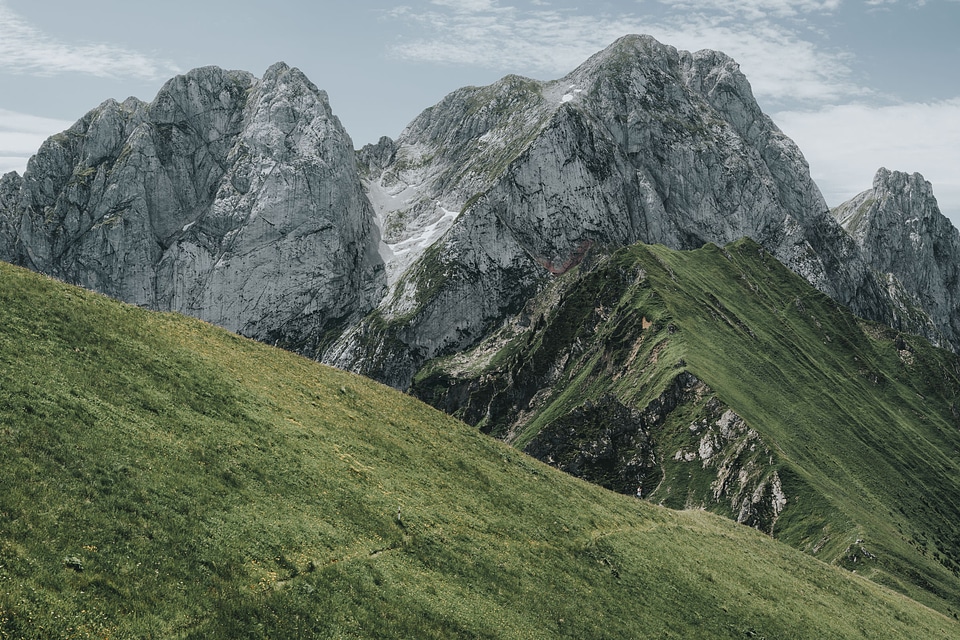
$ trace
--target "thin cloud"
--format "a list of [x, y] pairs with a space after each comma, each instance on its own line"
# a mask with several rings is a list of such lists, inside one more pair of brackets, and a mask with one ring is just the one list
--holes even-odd
[[[759, 17], [790, 11], [830, 11], [838, 2], [834, 0], [793, 3], [764, 0], [746, 1], [742, 13], [759, 16], [748, 25], [731, 17], [735, 3], [720, 0], [704, 3], [673, 2], [674, 12], [647, 19], [633, 14], [596, 16], [542, 8], [522, 9], [486, 0], [470, 3], [470, 11], [447, 9], [448, 0], [435, 0], [431, 8], [417, 12], [409, 6], [391, 14], [394, 19], [405, 21], [425, 32], [424, 36], [392, 46], [392, 55], [413, 61], [485, 67], [547, 78], [561, 77], [596, 52], [625, 34], [640, 33], [652, 35], [662, 42], [687, 50], [720, 49], [740, 62], [758, 97], [771, 104], [786, 104], [794, 100], [823, 102], [867, 94], [867, 90], [851, 82], [848, 54], [838, 50], [830, 50], [802, 37], [801, 32]], [[696, 4], [698, 11], [687, 11], [687, 5]]]
[[9, 73], [49, 76], [70, 72], [110, 78], [129, 77], [152, 79], [168, 76], [179, 71], [175, 65], [168, 61], [155, 59], [139, 52], [107, 44], [97, 43], [76, 45], [58, 41], [35, 28], [11, 10], [0, 0], [0, 70]]
[[780, 18], [797, 17], [812, 13], [829, 13], [839, 8], [842, 0], [802, 0], [798, 1], [790, 0], [660, 0], [661, 4], [670, 6], [676, 10], [707, 12], [705, 11], [717, 12], [756, 20], [770, 18]]
[[16, 171], [22, 174], [30, 157], [35, 153], [46, 139], [52, 135], [70, 127], [74, 123], [58, 119], [46, 118], [0, 109], [0, 175], [12, 171]]
[[431, 4], [439, 6], [443, 6], [451, 8], [459, 12], [463, 12], [467, 13], [494, 10], [496, 8], [494, 0], [431, 0]]
[[773, 118], [785, 133], [797, 143], [810, 164], [812, 176], [820, 187], [828, 203], [833, 207], [871, 187], [874, 174], [881, 166], [892, 170], [921, 173], [932, 184], [942, 212], [953, 220], [955, 226], [960, 227], [960, 175], [955, 171], [960, 164], [960, 147], [950, 142], [960, 140], [960, 98], [931, 103], [910, 103], [878, 107], [859, 104], [832, 106], [810, 111], [785, 111], [774, 114]]

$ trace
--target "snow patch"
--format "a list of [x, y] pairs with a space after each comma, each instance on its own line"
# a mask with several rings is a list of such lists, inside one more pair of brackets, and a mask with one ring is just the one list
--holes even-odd
[[437, 209], [441, 214], [438, 219], [423, 227], [407, 238], [389, 246], [394, 256], [399, 259], [411, 252], [418, 255], [442, 236], [450, 227], [460, 213], [446, 209], [438, 204]]
[[570, 85], [567, 90], [567, 92], [562, 95], [561, 99], [561, 103], [566, 103], [574, 100], [577, 95], [583, 92], [583, 90], [575, 86], [577, 85]]

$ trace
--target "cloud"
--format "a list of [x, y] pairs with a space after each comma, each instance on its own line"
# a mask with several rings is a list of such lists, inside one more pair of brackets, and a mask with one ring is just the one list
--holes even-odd
[[806, 14], [815, 13], [829, 13], [837, 9], [841, 4], [841, 0], [683, 0], [660, 0], [662, 4], [668, 5], [677, 10], [705, 12], [705, 11], [718, 12], [753, 19], [796, 17]]
[[796, 142], [809, 162], [812, 176], [820, 187], [828, 203], [834, 206], [871, 187], [875, 171], [882, 166], [892, 170], [921, 173], [932, 184], [942, 212], [953, 220], [955, 226], [960, 226], [960, 144], [960, 97], [954, 99], [929, 103], [909, 103], [879, 107], [859, 104], [832, 106], [810, 111], [783, 111], [772, 116], [782, 130]]
[[431, 0], [431, 4], [439, 6], [449, 7], [459, 12], [463, 12], [467, 13], [492, 10], [496, 7], [494, 0]]
[[179, 71], [173, 63], [165, 60], [157, 60], [138, 52], [108, 44], [96, 43], [75, 45], [61, 42], [45, 34], [28, 23], [10, 9], [0, 0], [0, 70], [10, 73], [49, 76], [69, 72], [80, 73], [109, 78], [130, 77], [153, 79], [168, 76]]
[[773, 104], [786, 104], [792, 101], [830, 101], [868, 94], [867, 90], [851, 82], [850, 56], [842, 50], [830, 49], [804, 38], [800, 29], [767, 17], [832, 11], [840, 0], [804, 0], [796, 3], [777, 0], [710, 0], [701, 3], [688, 0], [666, 0], [659, 5], [659, 14], [589, 14], [539, 7], [523, 9], [491, 0], [474, 0], [452, 9], [452, 0], [434, 0], [429, 8], [416, 10], [408, 6], [390, 16], [419, 28], [422, 36], [393, 45], [390, 52], [397, 57], [413, 61], [476, 66], [546, 78], [560, 77], [621, 36], [633, 33], [649, 34], [663, 42], [686, 50], [719, 49], [737, 59], [752, 84], [756, 96]]
[[72, 122], [56, 119], [39, 117], [0, 109], [0, 175], [11, 171], [24, 172], [28, 159], [35, 154], [43, 142], [47, 138], [72, 126]]

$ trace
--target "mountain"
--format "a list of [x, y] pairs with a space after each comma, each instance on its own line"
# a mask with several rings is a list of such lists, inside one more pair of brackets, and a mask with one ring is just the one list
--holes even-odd
[[[591, 247], [619, 247], [642, 241], [684, 250], [750, 237], [820, 290], [864, 317], [923, 336], [954, 350], [960, 347], [954, 301], [960, 298], [957, 281], [946, 273], [935, 287], [921, 278], [889, 278], [882, 259], [851, 237], [830, 214], [798, 148], [763, 114], [736, 62], [720, 52], [681, 52], [646, 36], [626, 36], [559, 80], [546, 83], [511, 75], [490, 86], [461, 88], [418, 116], [395, 141], [386, 138], [355, 153], [324, 94], [298, 71], [278, 62], [260, 78], [207, 66], [171, 80], [151, 103], [108, 101], [44, 144], [22, 177], [12, 173], [0, 179], [0, 258], [153, 309], [179, 311], [405, 389], [426, 362], [476, 345], [557, 276], [578, 263]], [[886, 237], [874, 233], [868, 241], [882, 248]], [[937, 256], [937, 260], [957, 262], [956, 252]]]
[[405, 389], [425, 361], [473, 346], [554, 277], [576, 264], [590, 247], [656, 243], [677, 249], [695, 249], [709, 241], [721, 245], [750, 236], [810, 283], [859, 315], [918, 332], [933, 332], [947, 344], [957, 344], [948, 319], [934, 309], [901, 314], [850, 236], [832, 218], [799, 150], [760, 109], [735, 61], [716, 51], [682, 52], [644, 36], [629, 36], [618, 41], [560, 80], [543, 83], [511, 75], [488, 87], [460, 89], [416, 118], [395, 142], [385, 140], [361, 154], [370, 199], [379, 212], [384, 239], [395, 254], [387, 260], [390, 290], [381, 305], [326, 353], [324, 360]]
[[[511, 76], [486, 87], [464, 87], [420, 114], [395, 141], [387, 138], [356, 152], [322, 92], [297, 70], [278, 62], [260, 78], [207, 66], [170, 80], [151, 103], [107, 101], [42, 147], [25, 172], [0, 178], [0, 258], [151, 309], [181, 312], [406, 390], [551, 464], [619, 492], [634, 493], [676, 508], [706, 507], [839, 564], [858, 557], [852, 537], [879, 558], [870, 575], [944, 611], [957, 607], [960, 542], [946, 532], [957, 520], [955, 480], [956, 362], [909, 336], [917, 333], [953, 350], [958, 347], [960, 235], [940, 213], [929, 185], [920, 176], [880, 170], [873, 188], [830, 213], [799, 150], [760, 109], [736, 61], [716, 51], [683, 52], [645, 36], [627, 36], [552, 83]], [[791, 304], [831, 327], [779, 329]], [[869, 487], [868, 509], [858, 505], [851, 487]], [[872, 514], [890, 512], [898, 533]], [[767, 289], [743, 289], [742, 282], [771, 282]], [[941, 461], [927, 474], [914, 471], [928, 460]], [[892, 335], [856, 316], [896, 328]], [[847, 425], [849, 430], [823, 431], [823, 424]]]
[[682, 253], [662, 246], [635, 245], [609, 254], [589, 253], [582, 263], [558, 278], [520, 312], [474, 349], [431, 361], [413, 382], [411, 393], [558, 468], [621, 493], [634, 494], [640, 486], [644, 499], [678, 509], [705, 509], [757, 528], [826, 562], [842, 566], [945, 612], [960, 608], [960, 538], [955, 534], [960, 508], [960, 357], [924, 340], [859, 319], [785, 267], [754, 241], [742, 240], [720, 249], [714, 245]]
[[278, 62], [258, 80], [248, 73], [205, 67], [170, 80], [150, 104], [131, 98], [121, 103], [109, 100], [87, 114], [70, 129], [47, 140], [30, 162], [23, 178], [9, 173], [0, 183], [0, 258], [149, 308], [186, 313], [257, 339], [314, 353], [353, 316], [367, 313], [381, 297], [385, 283], [377, 227], [356, 171], [352, 142], [329, 107], [327, 96], [298, 71]]
[[0, 265], [0, 608], [0, 639], [117, 637], [210, 638], [376, 637], [592, 638], [662, 636], [701, 638], [948, 638], [960, 635], [957, 621], [849, 572], [840, 571], [751, 529], [698, 510], [678, 512], [604, 490], [548, 467], [392, 389], [178, 315], [150, 312], [7, 265]]
[[[960, 233], [940, 211], [931, 186], [919, 173], [909, 174], [880, 168], [874, 179], [873, 188], [838, 206], [832, 213], [848, 233], [853, 237], [866, 261], [888, 288], [894, 300], [904, 300], [897, 311], [906, 318], [904, 323], [911, 327], [926, 320], [929, 324], [924, 334], [945, 345], [954, 344], [954, 336], [960, 335]], [[946, 322], [939, 325], [921, 317], [911, 318], [917, 307], [927, 310], [930, 318], [944, 318]]]

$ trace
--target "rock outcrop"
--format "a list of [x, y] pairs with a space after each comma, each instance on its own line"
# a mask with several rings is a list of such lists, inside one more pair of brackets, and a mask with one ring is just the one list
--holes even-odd
[[855, 241], [865, 261], [873, 269], [896, 303], [894, 325], [920, 331], [937, 345], [956, 348], [960, 343], [960, 233], [940, 211], [930, 183], [917, 173], [909, 174], [880, 168], [874, 177], [873, 187], [834, 209], [833, 214]]
[[407, 388], [415, 371], [428, 359], [468, 347], [522, 306], [523, 302], [552, 276], [575, 266], [591, 246], [621, 246], [640, 241], [684, 250], [750, 236], [820, 289], [865, 316], [881, 320], [893, 319], [885, 293], [861, 259], [853, 242], [833, 220], [799, 150], [756, 105], [748, 82], [732, 59], [715, 51], [683, 52], [641, 35], [621, 39], [561, 80], [546, 83], [510, 76], [488, 87], [460, 89], [416, 118], [395, 143], [383, 142], [363, 155], [384, 164], [369, 161], [368, 192], [382, 220], [392, 289], [377, 311], [324, 355], [328, 362], [369, 375], [400, 388]]
[[368, 312], [381, 297], [385, 283], [377, 227], [357, 174], [351, 140], [329, 108], [327, 97], [298, 70], [279, 62], [258, 79], [247, 73], [207, 67], [170, 80], [150, 104], [131, 98], [124, 102], [106, 101], [64, 132], [45, 141], [21, 178], [9, 173], [0, 184], [0, 257], [141, 306], [190, 314], [248, 336], [313, 354], [351, 318]]

